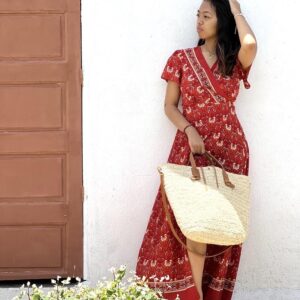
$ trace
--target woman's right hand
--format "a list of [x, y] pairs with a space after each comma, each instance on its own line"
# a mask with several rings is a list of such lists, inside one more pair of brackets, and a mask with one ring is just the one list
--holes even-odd
[[205, 146], [203, 140], [196, 129], [192, 126], [191, 126], [187, 128], [186, 128], [185, 132], [188, 138], [189, 145], [192, 153], [195, 154], [204, 154], [205, 150]]

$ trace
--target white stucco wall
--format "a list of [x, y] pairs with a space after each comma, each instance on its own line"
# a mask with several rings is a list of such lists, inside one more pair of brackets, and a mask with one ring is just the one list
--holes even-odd
[[[93, 284], [103, 276], [111, 277], [108, 268], [126, 263], [128, 270], [134, 270], [139, 248], [143, 238], [159, 184], [157, 165], [166, 161], [175, 135], [176, 129], [163, 113], [163, 105], [166, 82], [159, 78], [169, 55], [176, 49], [194, 47], [199, 39], [195, 29], [196, 13], [201, 1], [166, 0], [162, 1], [118, 0], [112, 1], [82, 0], [82, 22], [83, 30], [82, 41], [84, 82], [83, 93], [83, 133], [85, 201], [84, 206], [84, 246], [85, 278]], [[297, 92], [299, 62], [296, 57], [299, 44], [297, 37], [299, 1], [288, 0], [284, 2], [278, 0], [250, 1], [240, 0], [241, 6], [256, 35], [259, 49], [249, 77], [251, 89], [245, 90], [242, 84], [236, 104], [237, 113], [248, 139], [250, 151], [250, 175], [252, 182], [252, 201], [249, 238], [244, 244], [235, 292], [235, 299], [249, 299], [256, 293], [256, 299], [298, 299], [300, 287], [300, 245], [299, 241], [300, 219], [300, 178], [297, 168], [300, 164], [299, 104], [300, 98]]]

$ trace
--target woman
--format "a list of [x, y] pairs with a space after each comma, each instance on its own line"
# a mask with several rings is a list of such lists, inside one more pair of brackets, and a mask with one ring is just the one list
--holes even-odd
[[[241, 11], [239, 2], [235, 0], [203, 0], [197, 14], [197, 30], [200, 38], [197, 47], [177, 50], [170, 56], [164, 69], [161, 78], [167, 81], [165, 101], [165, 113], [172, 122], [178, 129], [169, 155], [168, 162], [178, 164], [189, 165], [189, 157], [190, 151], [199, 155], [195, 156], [197, 166], [209, 166], [209, 161], [201, 154], [207, 151], [214, 155], [223, 165], [227, 171], [241, 174], [248, 175], [249, 160], [249, 148], [244, 132], [235, 112], [235, 101], [239, 92], [240, 81], [242, 80], [246, 89], [250, 88], [247, 78], [257, 51], [257, 45], [255, 36]], [[160, 189], [157, 194], [144, 238], [139, 252], [136, 270], [136, 275], [146, 277], [150, 287], [161, 288], [166, 299], [175, 299], [178, 293], [181, 300], [203, 299], [208, 300], [227, 300], [231, 299], [237, 275], [241, 252], [241, 245], [235, 245], [230, 249], [215, 257], [207, 258], [197, 255], [185, 249], [175, 238], [168, 225], [162, 203]], [[170, 207], [172, 221], [179, 236], [190, 248], [204, 254], [210, 255], [220, 252], [228, 247], [216, 245], [197, 243], [185, 238], [178, 227], [173, 213]], [[179, 96], [182, 95], [182, 103], [183, 113], [178, 109]], [[157, 282], [154, 277], [163, 280]]]

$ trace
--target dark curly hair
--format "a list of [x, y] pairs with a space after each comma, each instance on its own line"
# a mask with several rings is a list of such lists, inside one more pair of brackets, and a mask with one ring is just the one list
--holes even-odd
[[[241, 46], [238, 34], [238, 32], [235, 33], [236, 23], [233, 15], [231, 11], [229, 1], [227, 0], [203, 0], [210, 2], [215, 9], [217, 18], [217, 37], [218, 39], [216, 49], [216, 53], [219, 60], [218, 67], [219, 71], [224, 75], [231, 75], [236, 62], [238, 52]], [[199, 39], [198, 46], [203, 45], [206, 41], [203, 39]]]

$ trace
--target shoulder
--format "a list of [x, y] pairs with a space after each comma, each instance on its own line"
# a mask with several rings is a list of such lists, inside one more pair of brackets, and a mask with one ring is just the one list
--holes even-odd
[[173, 50], [169, 55], [167, 64], [175, 64], [179, 66], [180, 66], [186, 63], [187, 57], [189, 52], [192, 52], [196, 47], [191, 48], [192, 47], [187, 48], [182, 48]]
[[183, 54], [183, 50], [181, 49], [176, 49], [172, 51], [171, 52], [168, 57], [167, 61], [167, 65], [176, 65], [177, 67], [181, 67], [182, 63]]
[[196, 47], [191, 47], [187, 48], [182, 48], [173, 50], [173, 52], [171, 56], [172, 57], [176, 59], [177, 60], [182, 62], [185, 58], [186, 57], [186, 53], [193, 51]]
[[190, 47], [186, 48], [176, 49], [173, 53], [176, 55], [182, 56], [183, 55], [187, 52], [194, 51], [196, 47]]
[[174, 49], [171, 55], [171, 57], [173, 57], [181, 59], [182, 57], [183, 49], [176, 49], [175, 51]]

